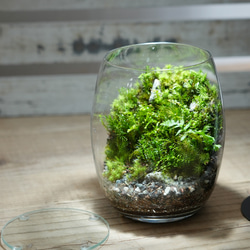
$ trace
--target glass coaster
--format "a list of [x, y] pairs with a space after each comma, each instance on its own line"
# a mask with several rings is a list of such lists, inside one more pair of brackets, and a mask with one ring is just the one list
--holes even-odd
[[106, 241], [109, 235], [109, 226], [106, 220], [100, 216], [91, 212], [78, 209], [66, 208], [48, 208], [50, 209], [45, 209], [28, 212], [18, 216], [7, 223], [3, 228], [1, 234], [1, 242], [3, 247], [7, 250], [24, 250], [47, 249], [73, 250], [77, 249], [80, 250], [93, 249]]

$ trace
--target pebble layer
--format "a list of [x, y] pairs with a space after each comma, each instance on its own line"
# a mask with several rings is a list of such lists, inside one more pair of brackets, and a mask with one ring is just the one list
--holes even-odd
[[104, 184], [104, 188], [107, 198], [111, 201], [112, 205], [122, 212], [127, 214], [148, 215], [173, 215], [187, 213], [199, 209], [209, 197], [214, 187], [216, 176], [216, 169], [214, 166], [210, 166], [200, 177], [194, 177], [184, 178], [181, 176], [176, 176], [173, 178], [164, 178], [161, 172], [157, 172], [149, 173], [142, 182], [130, 181], [125, 177], [113, 183], [105, 180]]

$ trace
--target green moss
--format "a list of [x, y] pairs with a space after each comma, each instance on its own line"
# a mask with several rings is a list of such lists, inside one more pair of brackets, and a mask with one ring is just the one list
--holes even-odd
[[[167, 65], [165, 70], [147, 68], [146, 72], [140, 75], [138, 81], [132, 89], [122, 88], [121, 87], [118, 98], [113, 101], [109, 115], [101, 115], [101, 120], [108, 132], [108, 136], [106, 148], [106, 155], [107, 169], [104, 174], [111, 182], [122, 178], [125, 174], [134, 179], [141, 179], [148, 173], [154, 171], [160, 171], [164, 174], [171, 176], [178, 174], [184, 176], [200, 175], [204, 170], [209, 161], [212, 154], [221, 147], [216, 143], [218, 131], [222, 125], [220, 117], [221, 113], [221, 104], [218, 98], [219, 95], [217, 86], [211, 84], [204, 73], [191, 70], [185, 70], [181, 67], [174, 67]], [[160, 82], [159, 87], [155, 81]]]
[[118, 160], [114, 161], [108, 161], [106, 162], [107, 170], [104, 174], [104, 176], [108, 178], [111, 182], [113, 182], [117, 180], [122, 178], [122, 177], [126, 171], [126, 168], [123, 163]]

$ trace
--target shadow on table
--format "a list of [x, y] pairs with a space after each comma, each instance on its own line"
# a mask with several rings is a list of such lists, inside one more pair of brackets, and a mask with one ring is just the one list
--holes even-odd
[[118, 211], [114, 209], [106, 198], [100, 199], [100, 202], [95, 203], [92, 209], [95, 212], [106, 219], [110, 226], [111, 230], [119, 231], [122, 233], [132, 233], [136, 236], [146, 236], [159, 238], [164, 237], [169, 237], [177, 235], [185, 235], [189, 237], [204, 237], [213, 239], [223, 238], [227, 237], [235, 226], [234, 222], [243, 218], [240, 209], [241, 203], [245, 197], [236, 191], [227, 187], [217, 184], [211, 196], [204, 207], [195, 215], [187, 219], [181, 221], [161, 224], [150, 224], [131, 220], [120, 215]]

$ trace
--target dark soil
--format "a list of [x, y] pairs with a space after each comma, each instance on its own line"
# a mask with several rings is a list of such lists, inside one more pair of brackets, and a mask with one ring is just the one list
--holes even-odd
[[107, 197], [111, 202], [113, 206], [123, 213], [134, 215], [147, 216], [169, 216], [188, 213], [197, 210], [204, 205], [204, 204], [209, 197], [213, 189], [215, 183], [217, 171], [217, 166], [214, 164], [209, 164], [206, 170], [200, 177], [191, 177], [185, 178], [181, 176], [176, 176], [173, 178], [164, 178], [161, 172], [149, 173], [142, 182], [130, 181], [125, 177], [113, 183], [105, 179], [103, 185]]

